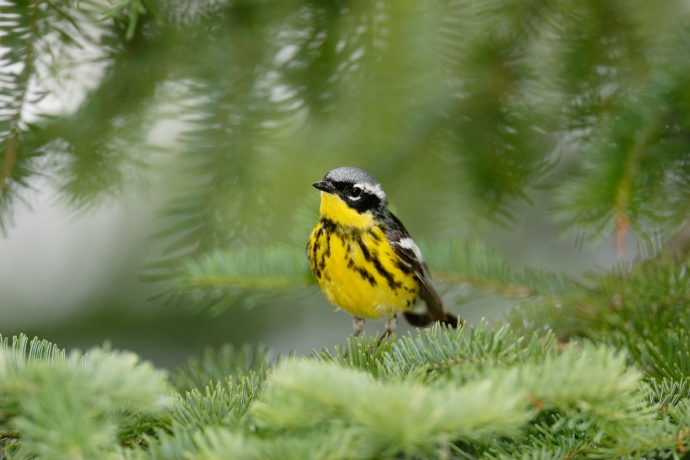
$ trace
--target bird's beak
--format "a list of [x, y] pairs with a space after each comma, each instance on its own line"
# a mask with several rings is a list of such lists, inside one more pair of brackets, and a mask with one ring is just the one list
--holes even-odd
[[329, 181], [319, 181], [313, 183], [312, 186], [324, 192], [329, 193], [333, 193], [335, 192], [335, 188], [331, 182]]

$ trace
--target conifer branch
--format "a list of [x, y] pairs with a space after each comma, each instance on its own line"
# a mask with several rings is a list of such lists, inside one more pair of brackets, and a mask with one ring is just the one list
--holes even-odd
[[7, 420], [1, 427], [8, 426], [18, 435], [11, 437], [20, 441], [16, 445], [0, 444], [0, 453], [5, 449], [17, 449], [23, 457], [64, 458], [67, 454], [96, 458], [112, 451], [116, 444], [118, 430], [126, 431], [133, 425], [140, 426], [138, 418], [158, 414], [169, 405], [170, 399], [166, 397], [167, 385], [164, 372], [155, 369], [148, 363], [142, 363], [135, 354], [123, 352], [115, 352], [108, 349], [93, 349], [83, 355], [75, 351], [67, 355], [48, 341], [30, 340], [25, 336], [13, 337], [11, 344], [7, 338], [0, 337], [0, 394], [2, 398], [0, 409]]
[[[6, 110], [12, 110], [13, 114], [2, 116], [8, 123], [8, 129], [4, 133], [7, 137], [2, 167], [0, 171], [0, 200], [4, 197], [9, 186], [8, 182], [12, 175], [17, 158], [19, 147], [19, 139], [20, 127], [24, 113], [24, 108], [27, 101], [30, 79], [34, 72], [35, 58], [35, 44], [38, 39], [37, 26], [37, 5], [31, 0], [27, 9], [27, 26], [17, 28], [26, 30], [21, 37], [23, 41], [22, 48], [24, 52], [20, 63], [22, 68], [13, 86], [14, 96], [13, 100], [8, 101], [8, 107], [2, 107]], [[3, 80], [7, 77], [3, 75]]]
[[[126, 421], [127, 437], [117, 449], [119, 458], [141, 459], [196, 457], [221, 459], [238, 454], [247, 459], [274, 458], [385, 458], [402, 455], [435, 458], [440, 451], [462, 458], [511, 458], [526, 454], [563, 458], [576, 455], [594, 457], [670, 455], [688, 445], [686, 431], [688, 392], [685, 383], [666, 381], [659, 385], [643, 383], [641, 371], [629, 366], [626, 354], [609, 347], [582, 342], [559, 349], [552, 338], [534, 336], [526, 343], [508, 328], [493, 329], [485, 323], [477, 328], [454, 330], [438, 326], [411, 336], [377, 345], [365, 336], [348, 341], [349, 358], [325, 352], [316, 357], [269, 365], [266, 360], [266, 350], [224, 348], [192, 361], [178, 380], [183, 390], [166, 403], [167, 412], [149, 412], [151, 418]], [[50, 399], [38, 399], [42, 412], [65, 396], [62, 380], [75, 371], [94, 384], [93, 393], [128, 411], [154, 406], [161, 407], [155, 399], [138, 399], [144, 387], [155, 388], [159, 375], [131, 367], [136, 361], [126, 355], [96, 350], [82, 357], [73, 354], [60, 361], [49, 361], [57, 350], [51, 343], [15, 338], [12, 347], [3, 339], [0, 391], [18, 410], [7, 414], [18, 430], [6, 442], [18, 442], [21, 453], [60, 455], [65, 446], [36, 437], [35, 419], [19, 422], [17, 417], [27, 412], [20, 402], [26, 384], [35, 387], [45, 380], [51, 390]], [[93, 422], [81, 447], [83, 452], [113, 452], [115, 446], [87, 436], [104, 427]], [[66, 427], [83, 416], [73, 411], [61, 419]], [[6, 366], [8, 356], [17, 364], [34, 355], [32, 365]], [[9, 444], [0, 444], [0, 449], [15, 449]]]
[[13, 172], [18, 153], [18, 133], [16, 128], [11, 128], [11, 133], [6, 142], [6, 147], [2, 167], [0, 171], [0, 199], [4, 199], [9, 187], [9, 180]]
[[22, 19], [22, 13], [26, 13], [26, 24], [16, 24], [11, 20], [4, 24], [5, 27], [9, 26], [9, 30], [5, 30], [5, 35], [22, 44], [17, 49], [10, 51], [5, 51], [2, 57], [9, 60], [4, 67], [9, 68], [8, 63], [22, 66], [20, 74], [6, 73], [0, 74], [0, 81], [4, 83], [1, 87], [0, 93], [5, 104], [1, 107], [3, 113], [0, 117], [0, 145], [3, 151], [3, 159], [0, 168], [0, 232], [5, 233], [7, 229], [3, 214], [10, 208], [11, 182], [14, 176], [20, 149], [20, 134], [22, 130], [22, 121], [27, 103], [30, 80], [34, 73], [35, 59], [35, 48], [38, 37], [37, 25], [39, 13], [35, 2], [29, 1], [26, 8], [17, 8], [16, 17]]
[[647, 127], [643, 133], [636, 133], [634, 142], [623, 166], [621, 174], [618, 180], [618, 184], [613, 203], [613, 215], [615, 223], [616, 249], [616, 253], [620, 256], [625, 252], [625, 236], [630, 223], [630, 208], [633, 192], [633, 186], [641, 164], [643, 156], [647, 155], [649, 148], [657, 137], [658, 130], [656, 121]]
[[534, 269], [527, 269], [520, 271], [510, 266], [503, 256], [497, 251], [486, 248], [484, 244], [478, 240], [466, 242], [443, 241], [430, 244], [421, 243], [423, 251], [434, 273], [439, 280], [459, 284], [465, 283], [480, 290], [496, 293], [509, 297], [519, 299], [536, 296], [542, 296], [552, 298], [557, 298], [577, 288], [579, 284], [565, 276]]
[[188, 263], [181, 278], [179, 289], [184, 290], [207, 289], [230, 287], [272, 289], [303, 285], [313, 283], [307, 262], [302, 250], [291, 247], [275, 246], [261, 249], [243, 248], [233, 252], [225, 251], [218, 251], [205, 255], [198, 261]]

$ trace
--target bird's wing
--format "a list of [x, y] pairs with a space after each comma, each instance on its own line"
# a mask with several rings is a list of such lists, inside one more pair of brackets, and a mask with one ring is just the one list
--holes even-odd
[[443, 303], [434, 285], [429, 271], [420, 250], [400, 221], [392, 214], [390, 215], [394, 225], [386, 225], [386, 235], [396, 254], [402, 263], [411, 268], [421, 283], [421, 290], [420, 295], [426, 303], [428, 314], [435, 321], [444, 321], [448, 318], [443, 307]]

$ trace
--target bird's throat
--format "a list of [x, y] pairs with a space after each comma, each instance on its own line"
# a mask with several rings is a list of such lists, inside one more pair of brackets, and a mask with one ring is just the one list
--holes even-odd
[[366, 229], [371, 228], [374, 224], [374, 219], [371, 212], [367, 212], [361, 213], [350, 207], [342, 200], [338, 196], [325, 192], [321, 192], [321, 198], [320, 211], [321, 217], [332, 220], [335, 224], [362, 229]]

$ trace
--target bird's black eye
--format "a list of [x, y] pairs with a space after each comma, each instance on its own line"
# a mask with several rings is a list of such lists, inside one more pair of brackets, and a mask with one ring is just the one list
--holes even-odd
[[349, 196], [352, 198], [358, 198], [360, 197], [362, 193], [362, 189], [359, 187], [352, 187], [349, 192]]

